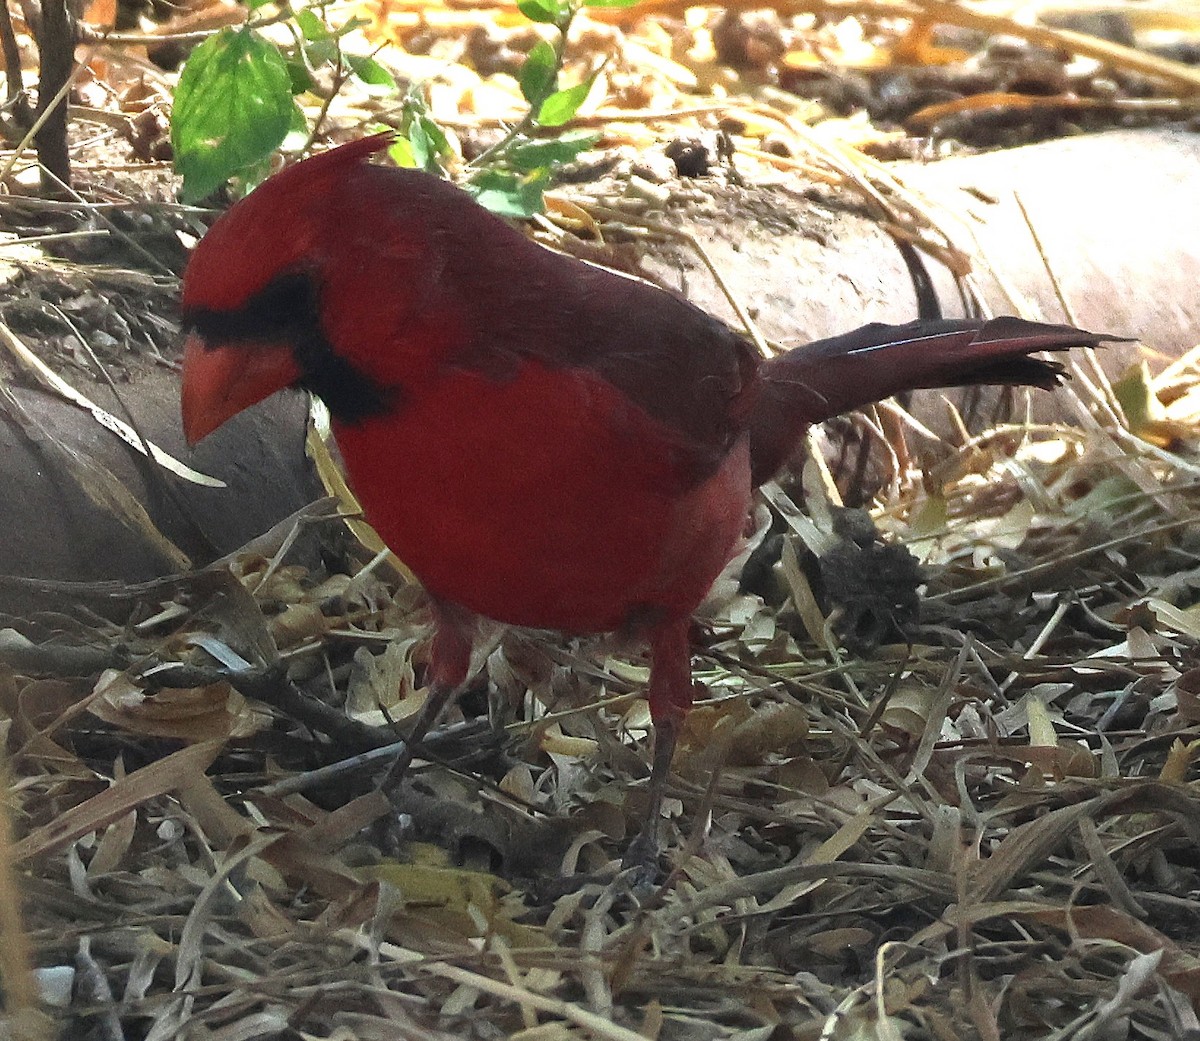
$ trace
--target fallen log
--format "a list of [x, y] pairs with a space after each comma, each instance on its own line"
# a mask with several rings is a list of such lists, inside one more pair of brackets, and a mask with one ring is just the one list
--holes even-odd
[[[300, 395], [281, 396], [247, 412], [189, 454], [179, 427], [176, 373], [149, 363], [137, 369], [119, 400], [107, 384], [80, 385], [78, 389], [120, 417], [128, 412], [139, 432], [196, 469], [226, 482], [225, 488], [198, 487], [156, 468], [76, 406], [46, 391], [14, 387], [0, 406], [0, 478], [6, 491], [0, 574], [76, 580], [144, 580], [227, 554], [321, 493], [303, 450], [305, 407]], [[984, 302], [995, 312], [1014, 310], [1005, 295], [1011, 287], [1050, 321], [1063, 320], [1054, 279], [1071, 310], [1070, 318], [1085, 327], [1139, 337], [1166, 356], [1177, 356], [1200, 342], [1200, 251], [1184, 225], [1196, 219], [1194, 172], [1200, 159], [1200, 138], [1180, 132], [1122, 131], [921, 166], [910, 164], [895, 168], [906, 187], [921, 194], [963, 246], [975, 235], [988, 266], [978, 273]], [[691, 231], [766, 336], [790, 345], [874, 321], [903, 322], [915, 316], [917, 306], [909, 271], [890, 237], [852, 201], [775, 189], [714, 192], [703, 207], [670, 208], [660, 219]], [[649, 245], [644, 268], [701, 305], [734, 321], [728, 301], [694, 251], [677, 241]], [[951, 279], [929, 264], [947, 314], [961, 313]], [[1137, 344], [1108, 349], [1103, 365], [1114, 374], [1139, 354]], [[18, 613], [30, 605], [28, 594], [0, 588], [0, 609]]]

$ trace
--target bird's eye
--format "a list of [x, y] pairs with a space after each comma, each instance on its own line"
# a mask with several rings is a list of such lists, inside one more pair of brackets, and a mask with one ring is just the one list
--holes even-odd
[[275, 279], [248, 302], [246, 309], [252, 316], [263, 324], [277, 330], [311, 325], [317, 317], [317, 294], [311, 278], [304, 273], [289, 273]]
[[206, 339], [215, 342], [274, 342], [304, 338], [319, 326], [317, 289], [310, 275], [303, 272], [288, 272], [275, 278], [240, 306], [232, 309], [189, 308], [183, 315], [183, 323], [186, 329], [194, 330]]

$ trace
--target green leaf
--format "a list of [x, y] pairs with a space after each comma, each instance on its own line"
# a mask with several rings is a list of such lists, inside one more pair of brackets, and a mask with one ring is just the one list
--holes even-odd
[[295, 12], [295, 21], [304, 38], [309, 41], [324, 40], [330, 36], [329, 29], [318, 15], [309, 8], [303, 8]]
[[365, 84], [390, 90], [395, 90], [397, 86], [395, 79], [387, 69], [372, 57], [346, 54], [344, 58], [355, 76]]
[[441, 127], [429, 116], [421, 115], [420, 122], [431, 147], [437, 155], [444, 156], [450, 154], [450, 146], [447, 138]]
[[350, 33], [359, 28], [373, 24], [371, 20], [356, 15], [351, 17], [348, 21], [336, 29], [332, 34], [340, 38]]
[[187, 201], [201, 200], [234, 175], [264, 160], [280, 145], [293, 123], [295, 107], [292, 98], [292, 83], [286, 63], [275, 46], [245, 27], [236, 30], [225, 29], [196, 48], [183, 67], [176, 91], [171, 127], [176, 169], [184, 178], [182, 197]]
[[538, 105], [555, 91], [557, 56], [553, 47], [547, 41], [539, 41], [530, 51], [518, 74], [519, 85], [526, 100], [532, 105]]
[[423, 90], [423, 84], [414, 81], [409, 87], [403, 99], [402, 106], [405, 120], [429, 115], [428, 109]]
[[538, 111], [537, 118], [538, 124], [545, 127], [553, 127], [560, 126], [570, 121], [587, 98], [595, 81], [595, 74], [583, 82], [572, 87], [554, 92], [543, 101]]
[[396, 165], [404, 168], [415, 169], [419, 168], [411, 144], [406, 137], [397, 137], [389, 148], [388, 153]]
[[254, 11], [266, 5], [271, 0], [247, 0], [247, 6], [250, 11]]
[[[268, 178], [272, 172], [271, 155], [238, 171], [232, 178], [233, 182], [231, 186], [236, 197], [247, 194]], [[306, 145], [309, 135], [309, 127], [308, 118], [300, 106], [293, 102], [289, 129], [280, 147], [281, 151], [299, 153]]]
[[265, 159], [242, 170], [237, 177], [232, 187], [232, 194], [237, 197], [247, 194], [268, 178], [271, 172], [271, 164], [269, 159]]
[[332, 65], [336, 63], [340, 49], [338, 41], [332, 36], [326, 36], [305, 45], [305, 54], [310, 65], [315, 68], [328, 64]]
[[452, 150], [445, 133], [428, 112], [421, 85], [415, 83], [410, 85], [402, 104], [402, 116], [399, 129], [406, 142], [400, 149], [396, 160], [403, 165], [410, 165], [439, 175], [443, 173], [439, 160], [451, 154]]
[[406, 137], [397, 137], [388, 149], [388, 155], [399, 167], [411, 169], [419, 168], [414, 155], [411, 144]]
[[406, 138], [410, 146], [413, 161], [416, 168], [427, 170], [433, 165], [436, 149], [429, 137], [424, 119], [415, 119], [408, 129]]
[[529, 141], [509, 147], [503, 158], [521, 171], [530, 171], [571, 162], [582, 152], [594, 145], [599, 139], [599, 135], [591, 132], [569, 132], [555, 139]]
[[292, 149], [297, 151], [304, 146], [309, 134], [309, 127], [308, 118], [302, 108], [293, 101], [291, 108], [288, 131], [282, 146], [284, 150]]
[[286, 60], [293, 96], [312, 89], [315, 83], [309, 70], [305, 63], [297, 57], [291, 57]]
[[481, 172], [466, 188], [479, 204], [501, 216], [516, 218], [527, 218], [544, 211], [543, 194], [550, 180], [544, 172], [530, 177], [522, 177], [509, 171], [490, 169]]
[[407, 143], [410, 162], [411, 166], [432, 173], [442, 173], [438, 159], [449, 152], [448, 143], [442, 130], [430, 118], [422, 116], [412, 120], [406, 128], [404, 139]]
[[564, 17], [568, 6], [555, 0], [518, 0], [518, 10], [532, 21], [541, 23], [556, 24]]

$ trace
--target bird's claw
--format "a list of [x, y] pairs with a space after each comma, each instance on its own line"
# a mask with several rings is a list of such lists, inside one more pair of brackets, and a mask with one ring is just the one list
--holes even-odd
[[647, 893], [657, 888], [663, 880], [664, 872], [659, 862], [659, 858], [662, 851], [654, 823], [648, 821], [646, 825], [630, 844], [621, 860], [621, 874], [629, 884], [635, 894]]

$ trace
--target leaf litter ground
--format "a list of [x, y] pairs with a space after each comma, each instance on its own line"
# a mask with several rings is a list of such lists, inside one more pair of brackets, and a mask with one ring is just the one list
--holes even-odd
[[[427, 619], [418, 589], [344, 530], [338, 499], [325, 500], [205, 571], [138, 586], [44, 586], [75, 605], [0, 634], [11, 796], [0, 915], [13, 1036], [415, 1038], [1178, 1038], [1200, 1029], [1195, 768], [1200, 710], [1195, 366], [1189, 357], [1153, 380], [1136, 372], [1114, 387], [1084, 362], [1069, 390], [1075, 425], [1010, 424], [938, 444], [894, 405], [860, 421], [882, 460], [870, 501], [875, 525], [922, 562], [922, 620], [855, 655], [841, 648], [872, 604], [819, 580], [811, 556], [873, 551], [841, 536], [834, 485], [816, 464], [768, 494], [756, 527], [783, 530], [781, 553], [753, 594], [741, 591], [737, 566], [717, 585], [697, 629], [697, 675], [704, 693], [683, 737], [668, 808], [666, 872], [658, 889], [636, 888], [618, 862], [638, 820], [648, 767], [644, 661], [616, 642], [496, 630], [477, 656], [477, 678], [457, 715], [439, 730], [397, 809], [372, 788], [391, 729], [420, 709]], [[581, 192], [552, 199], [552, 212], [566, 225], [660, 233], [644, 215], [652, 177], [633, 198]], [[877, 199], [879, 172], [865, 158], [806, 138], [796, 153], [762, 160]], [[899, 193], [878, 213], [960, 268], [962, 252]], [[35, 1012], [24, 963], [33, 962], [48, 1014]], [[16, 879], [25, 896], [21, 923], [12, 905]]]
[[[463, 716], [444, 726], [396, 814], [364, 768], [329, 767], [382, 741], [377, 727], [418, 708], [425, 619], [419, 592], [341, 550], [316, 510], [298, 537], [326, 543], [321, 568], [286, 563], [286, 523], [275, 539], [209, 571], [128, 591], [131, 613], [78, 639], [31, 645], [7, 632], [4, 686], [14, 809], [22, 836], [8, 851], [26, 887], [25, 933], [44, 975], [74, 964], [77, 996], [62, 1013], [79, 1037], [110, 1020], [131, 1037], [249, 1037], [292, 1026], [307, 1037], [480, 1036], [578, 1037], [973, 1036], [1089, 1037], [1113, 1022], [1134, 1036], [1177, 1037], [1195, 1021], [1199, 807], [1192, 786], [1199, 706], [1195, 465], [1099, 425], [1091, 431], [1011, 428], [974, 451], [969, 472], [938, 485], [907, 479], [879, 512], [880, 523], [926, 562], [925, 618], [915, 641], [855, 658], [811, 640], [802, 615], [814, 597], [790, 547], [778, 571], [786, 602], [773, 606], [723, 581], [706, 610], [698, 675], [706, 690], [682, 741], [667, 831], [669, 876], [658, 891], [633, 890], [618, 861], [638, 818], [647, 764], [643, 663], [602, 642], [496, 632]], [[299, 688], [339, 708], [322, 733], [270, 712]]]

